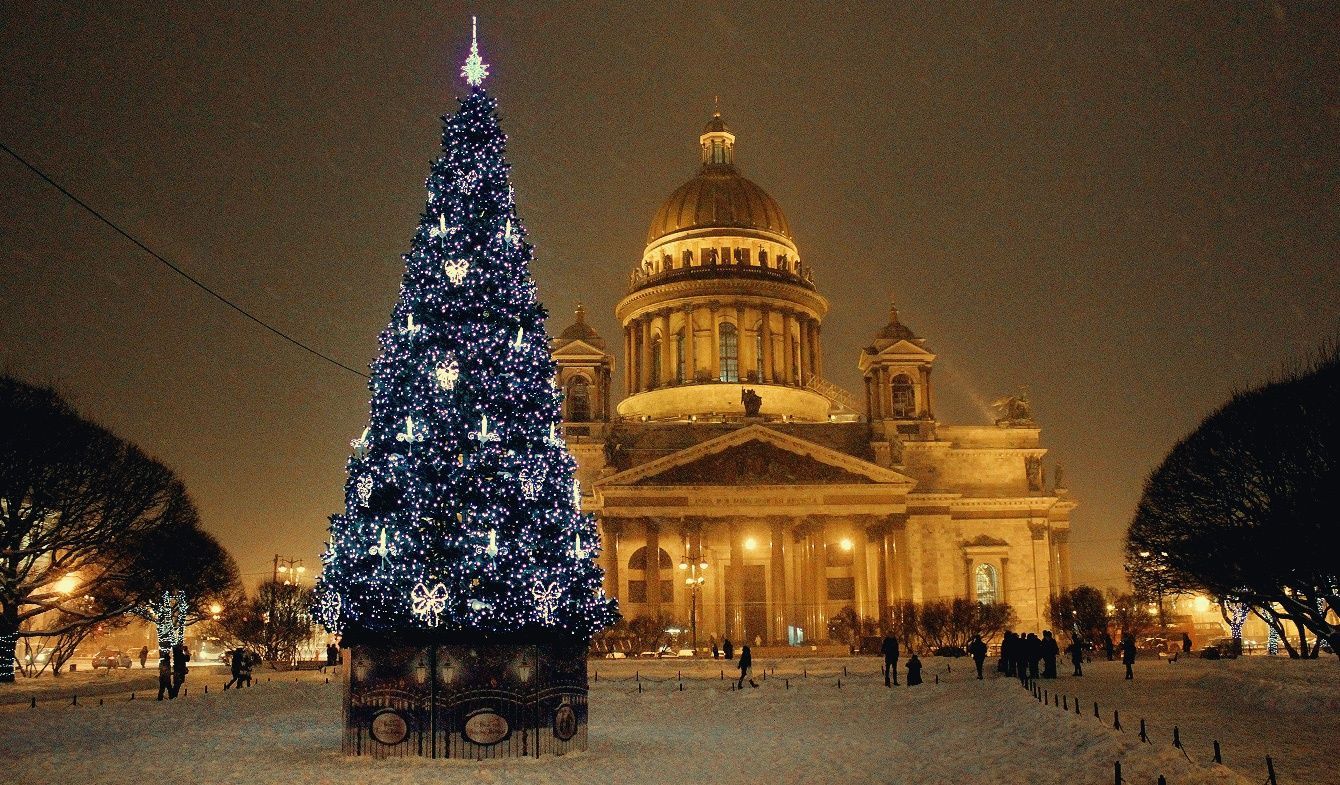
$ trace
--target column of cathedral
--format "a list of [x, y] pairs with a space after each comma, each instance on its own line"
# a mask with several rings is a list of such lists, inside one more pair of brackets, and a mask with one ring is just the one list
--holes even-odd
[[685, 323], [684, 331], [685, 339], [684, 355], [685, 377], [684, 381], [691, 383], [695, 380], [696, 364], [696, 340], [694, 314], [694, 308], [686, 305], [683, 310]]
[[600, 530], [602, 538], [600, 559], [604, 573], [603, 586], [607, 597], [623, 597], [620, 585], [620, 538], [623, 531], [622, 522], [611, 519], [601, 520]]
[[784, 544], [785, 533], [783, 519], [773, 518], [769, 520], [770, 528], [771, 554], [770, 570], [771, 574], [770, 585], [771, 601], [770, 638], [773, 643], [785, 643], [787, 639], [786, 629], [790, 611], [786, 588], [785, 572], [786, 556]]

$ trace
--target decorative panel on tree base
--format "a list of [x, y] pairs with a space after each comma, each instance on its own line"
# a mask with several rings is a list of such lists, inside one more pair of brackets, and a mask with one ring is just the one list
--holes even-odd
[[353, 645], [349, 657], [350, 667], [345, 683], [343, 753], [350, 755], [479, 759], [562, 754], [587, 748], [587, 678], [584, 646], [545, 644], [455, 644], [432, 646]]

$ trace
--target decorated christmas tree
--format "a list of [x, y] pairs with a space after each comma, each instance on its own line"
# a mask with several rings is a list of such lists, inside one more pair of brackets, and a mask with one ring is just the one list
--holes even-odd
[[344, 513], [333, 516], [318, 592], [319, 612], [325, 626], [349, 644], [390, 641], [418, 643], [586, 640], [615, 619], [614, 603], [602, 594], [595, 523], [580, 511], [574, 463], [560, 435], [560, 392], [555, 389], [542, 308], [528, 267], [534, 255], [516, 211], [495, 100], [481, 86], [488, 71], [474, 43], [462, 74], [471, 89], [454, 115], [444, 118], [441, 156], [430, 165], [425, 208], [406, 255], [400, 294], [372, 365], [370, 419], [348, 462]]

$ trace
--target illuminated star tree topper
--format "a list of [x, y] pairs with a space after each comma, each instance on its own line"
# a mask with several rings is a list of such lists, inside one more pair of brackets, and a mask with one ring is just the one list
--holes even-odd
[[489, 68], [480, 55], [477, 40], [477, 27], [476, 18], [472, 16], [472, 40], [470, 53], [461, 69], [461, 75], [470, 87], [481, 87], [483, 80], [489, 75]]

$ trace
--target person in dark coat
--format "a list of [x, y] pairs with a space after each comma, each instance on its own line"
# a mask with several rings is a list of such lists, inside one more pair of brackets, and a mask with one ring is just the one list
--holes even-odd
[[710, 648], [713, 660], [719, 659], [720, 655], [720, 650], [717, 642], [714, 636], [711, 636], [710, 641]]
[[327, 644], [326, 651], [326, 666], [334, 668], [338, 665], [339, 659], [339, 649], [333, 642]]
[[243, 672], [248, 669], [248, 656], [246, 652], [241, 646], [230, 652], [230, 667], [231, 679], [222, 687], [225, 691], [235, 685], [241, 686]]
[[175, 699], [188, 675], [188, 664], [191, 658], [191, 653], [188, 646], [184, 642], [172, 646], [172, 681], [169, 695], [169, 699]]
[[142, 646], [142, 647], [139, 653], [139, 659], [143, 670], [147, 667], [147, 661], [149, 653], [149, 650], [147, 646]]
[[1067, 648], [1066, 651], [1070, 656], [1073, 667], [1073, 676], [1082, 676], [1082, 665], [1085, 648], [1077, 636]]
[[722, 650], [724, 659], [729, 660], [734, 659], [734, 646], [728, 637], [723, 640]]
[[1182, 632], [1182, 654], [1190, 654], [1193, 646], [1192, 640], [1187, 632]]
[[1107, 661], [1113, 661], [1115, 653], [1115, 645], [1112, 637], [1109, 632], [1104, 632], [1104, 648]]
[[1009, 648], [1012, 644], [1012, 640], [1013, 632], [1007, 630], [1004, 634], [999, 652], [999, 656], [997, 664], [997, 671], [1002, 674], [1009, 676], [1013, 675], [1009, 660], [1010, 653]]
[[973, 639], [968, 645], [966, 651], [973, 659], [977, 674], [977, 680], [983, 680], [983, 668], [988, 649], [980, 635], [975, 635]]
[[908, 672], [906, 682], [909, 687], [916, 686], [922, 684], [921, 669], [922, 671], [922, 663], [914, 652], [909, 659], [906, 666]]
[[1040, 677], [1040, 664], [1043, 657], [1043, 647], [1042, 642], [1035, 633], [1028, 633], [1023, 650], [1029, 679], [1036, 679]]
[[886, 687], [899, 685], [897, 677], [897, 670], [899, 658], [899, 645], [895, 636], [889, 635], [884, 638], [881, 647], [881, 652], [884, 657], [884, 675]]
[[1136, 650], [1135, 639], [1133, 635], [1129, 633], [1123, 636], [1121, 645], [1122, 661], [1125, 667], [1125, 679], [1129, 680], [1133, 680], [1133, 665], [1136, 659]]
[[165, 694], [168, 695], [169, 699], [174, 698], [175, 694], [172, 690], [172, 672], [169, 658], [161, 658], [159, 664], [158, 691], [157, 700], [162, 701]]
[[[737, 683], [737, 689], [742, 689], [744, 682], [752, 667], [752, 654], [749, 646], [745, 644], [742, 648], [738, 664], [740, 671], [740, 677]], [[756, 688], [759, 686], [752, 678], [749, 678], [750, 686]]]
[[1041, 642], [1041, 654], [1044, 663], [1042, 677], [1052, 679], [1057, 678], [1057, 660], [1060, 653], [1059, 645], [1050, 630], [1045, 630]]

